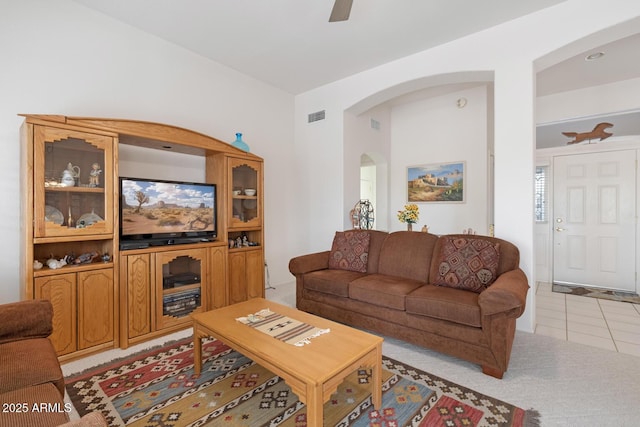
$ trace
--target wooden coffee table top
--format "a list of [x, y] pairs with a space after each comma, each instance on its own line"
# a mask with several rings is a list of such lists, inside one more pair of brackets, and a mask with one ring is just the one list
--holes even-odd
[[[344, 325], [261, 298], [258, 298], [207, 312], [194, 314], [193, 319], [200, 329], [210, 332], [212, 336], [228, 344], [242, 353], [251, 355], [257, 363], [272, 367], [275, 362], [278, 368], [308, 383], [323, 383], [359, 360], [364, 354], [372, 351], [381, 346], [382, 338]], [[323, 329], [328, 328], [330, 332], [311, 339], [310, 343], [300, 347], [283, 342], [236, 320], [237, 318], [258, 312], [263, 309], [269, 309], [274, 312], [309, 324]]]

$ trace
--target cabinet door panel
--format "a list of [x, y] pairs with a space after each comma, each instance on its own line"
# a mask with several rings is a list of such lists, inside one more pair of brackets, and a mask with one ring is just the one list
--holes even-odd
[[231, 199], [228, 205], [228, 225], [230, 229], [252, 227], [260, 227], [262, 224], [262, 193], [263, 189], [262, 182], [262, 163], [245, 159], [234, 158], [230, 158], [228, 168], [229, 175], [228, 180], [231, 187], [228, 192], [231, 194]]
[[34, 207], [34, 237], [71, 236], [97, 234], [109, 235], [113, 233], [113, 138], [108, 136], [45, 126], [34, 126]]
[[226, 252], [225, 248], [219, 247], [210, 248], [210, 254], [209, 258], [210, 262], [209, 273], [209, 282], [210, 302], [209, 309], [212, 309], [224, 307], [227, 303], [226, 286], [226, 255], [225, 257]]
[[79, 272], [77, 277], [78, 317], [78, 348], [83, 349], [109, 342], [114, 340], [114, 292], [113, 271], [109, 269], [99, 269], [101, 270]]
[[246, 263], [245, 265], [246, 258], [244, 252], [235, 252], [229, 254], [229, 303], [232, 304], [248, 300], [247, 299], [246, 272]]
[[261, 250], [254, 250], [246, 252], [246, 282], [248, 297], [251, 298], [264, 297], [264, 264]]
[[53, 276], [41, 277], [35, 279], [35, 298], [50, 300], [53, 306], [53, 331], [50, 338], [56, 351], [59, 356], [73, 352], [77, 350], [76, 339], [76, 315], [77, 311], [76, 302], [76, 275], [73, 273]]
[[133, 338], [151, 332], [151, 300], [152, 278], [153, 270], [151, 264], [151, 258], [150, 254], [141, 254], [139, 255], [131, 255], [126, 257], [126, 261], [127, 274], [126, 278], [127, 288], [127, 313], [128, 337]]
[[[157, 330], [191, 323], [190, 314], [206, 310], [207, 298], [207, 287], [202, 285], [202, 279], [206, 280], [207, 272], [206, 249], [186, 249], [157, 253], [155, 261], [156, 281], [156, 313], [155, 326]], [[167, 279], [167, 288], [163, 285]]]

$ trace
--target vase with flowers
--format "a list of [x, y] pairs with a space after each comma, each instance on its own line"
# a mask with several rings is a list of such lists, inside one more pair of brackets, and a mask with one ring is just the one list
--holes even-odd
[[404, 210], [398, 211], [397, 216], [400, 222], [407, 224], [407, 230], [412, 232], [412, 225], [418, 222], [419, 216], [419, 207], [415, 204], [407, 204], [404, 206]]

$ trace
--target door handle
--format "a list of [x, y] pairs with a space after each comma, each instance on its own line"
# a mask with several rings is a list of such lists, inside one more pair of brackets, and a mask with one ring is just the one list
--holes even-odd
[[565, 229], [560, 227], [556, 227], [555, 230], [559, 232], [564, 231], [565, 231]]

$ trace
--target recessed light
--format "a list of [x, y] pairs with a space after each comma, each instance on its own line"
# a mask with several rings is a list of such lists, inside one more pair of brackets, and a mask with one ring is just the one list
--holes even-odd
[[605, 55], [605, 53], [603, 52], [596, 52], [586, 56], [585, 59], [587, 61], [591, 61], [599, 59]]

